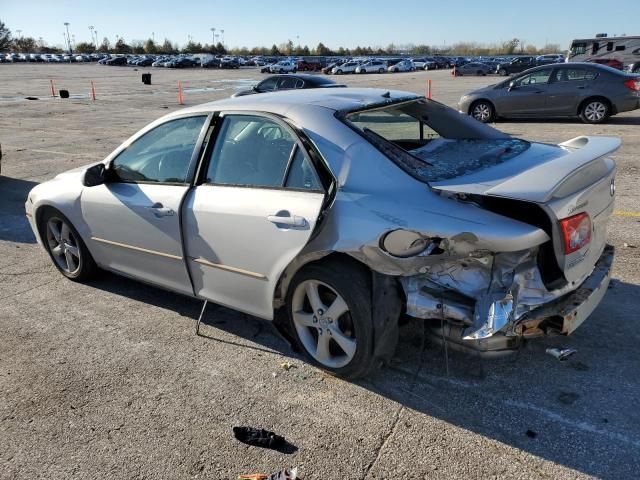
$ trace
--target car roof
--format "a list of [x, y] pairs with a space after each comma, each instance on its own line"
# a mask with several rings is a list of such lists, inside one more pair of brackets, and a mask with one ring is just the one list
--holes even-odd
[[175, 115], [223, 110], [250, 110], [268, 112], [284, 116], [289, 111], [297, 107], [329, 109], [335, 111], [352, 111], [382, 104], [421, 98], [421, 96], [408, 92], [384, 89], [368, 88], [332, 88], [328, 89], [316, 89], [284, 90], [225, 99], [207, 103], [177, 111]]
[[316, 85], [320, 85], [335, 84], [336, 82], [324, 76], [319, 75], [303, 74], [279, 74], [268, 77], [259, 83], [275, 78], [295, 78], [303, 80], [306, 82], [311, 83]]

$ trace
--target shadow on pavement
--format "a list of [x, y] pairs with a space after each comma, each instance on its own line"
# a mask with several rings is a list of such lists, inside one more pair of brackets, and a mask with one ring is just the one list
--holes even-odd
[[[354, 382], [361, 387], [393, 401], [425, 421], [433, 418], [586, 474], [604, 478], [631, 478], [635, 475], [640, 451], [640, 419], [636, 399], [640, 398], [637, 374], [640, 363], [637, 354], [638, 326], [636, 299], [640, 297], [640, 287], [617, 281], [595, 313], [569, 338], [562, 336], [533, 340], [517, 353], [500, 359], [488, 359], [443, 348], [428, 337], [423, 321], [411, 320], [401, 328], [401, 338], [392, 364], [369, 378]], [[211, 340], [283, 355], [304, 361], [278, 333], [271, 323], [210, 303], [207, 308], [201, 327], [203, 340]], [[93, 287], [167, 309], [194, 319], [193, 332], [203, 302], [105, 273], [103, 278], [92, 283]], [[415, 441], [401, 447], [413, 455], [422, 455], [426, 444], [437, 440], [421, 429], [415, 432]], [[546, 347], [569, 346], [579, 353], [562, 363], [544, 352]], [[218, 330], [238, 337], [236, 342], [215, 336]]]
[[19, 243], [35, 243], [36, 241], [25, 214], [24, 205], [29, 192], [38, 182], [23, 180], [4, 176], [0, 176], [0, 241], [4, 240]]

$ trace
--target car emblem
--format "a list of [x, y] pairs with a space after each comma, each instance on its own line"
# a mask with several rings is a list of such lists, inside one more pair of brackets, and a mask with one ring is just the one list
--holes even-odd
[[615, 179], [612, 179], [610, 183], [610, 195], [613, 197], [615, 194], [616, 188], [615, 183]]

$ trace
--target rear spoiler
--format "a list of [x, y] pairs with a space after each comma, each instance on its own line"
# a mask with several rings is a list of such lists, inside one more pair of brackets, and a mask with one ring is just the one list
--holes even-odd
[[[557, 145], [565, 149], [570, 153], [554, 161], [543, 163], [527, 171], [525, 175], [516, 176], [490, 189], [487, 194], [491, 195], [511, 197], [516, 197], [523, 191], [529, 192], [527, 200], [542, 203], [549, 201], [566, 180], [588, 166], [592, 162], [619, 149], [622, 141], [617, 137], [579, 136]], [[532, 188], [531, 182], [537, 182], [545, 187], [540, 189]], [[548, 185], [552, 178], [555, 185]]]

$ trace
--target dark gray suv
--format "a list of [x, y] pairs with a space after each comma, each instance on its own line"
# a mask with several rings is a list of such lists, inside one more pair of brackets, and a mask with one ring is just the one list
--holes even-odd
[[586, 123], [604, 123], [611, 115], [640, 108], [640, 76], [623, 72], [606, 66], [590, 63], [566, 63], [532, 68], [503, 82], [476, 90], [462, 97], [458, 105], [459, 111], [472, 116], [483, 123], [490, 122], [498, 118], [555, 117], [565, 117], [578, 116]]

